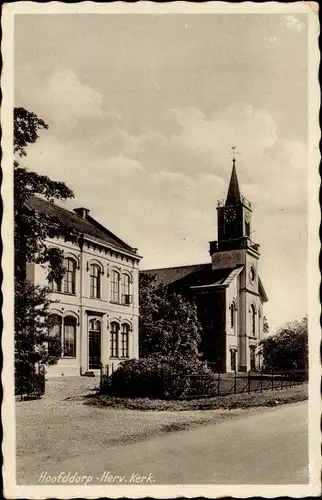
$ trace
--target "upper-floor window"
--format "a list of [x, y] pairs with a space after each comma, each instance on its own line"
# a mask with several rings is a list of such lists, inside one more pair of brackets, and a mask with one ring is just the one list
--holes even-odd
[[130, 288], [130, 276], [126, 274], [122, 274], [121, 285], [121, 298], [122, 304], [130, 305], [131, 301]]
[[114, 302], [119, 302], [119, 291], [120, 293], [119, 287], [120, 277], [118, 272], [113, 270], [111, 273], [111, 301]]
[[76, 265], [75, 261], [70, 258], [66, 258], [64, 262], [65, 269], [64, 280], [64, 293], [73, 294], [75, 294], [76, 272]]
[[63, 264], [65, 269], [64, 274], [62, 281], [58, 282], [53, 279], [50, 284], [52, 292], [59, 292], [59, 293], [63, 292], [67, 294], [75, 295], [76, 291], [76, 262], [71, 258], [65, 258]]
[[124, 358], [128, 358], [129, 356], [129, 331], [130, 329], [128, 324], [122, 324], [121, 333], [121, 357]]
[[230, 306], [230, 324], [231, 328], [235, 328], [235, 305], [233, 301]]
[[90, 297], [93, 298], [100, 298], [101, 296], [101, 271], [100, 267], [96, 264], [91, 264], [90, 269]]
[[251, 316], [251, 332], [253, 336], [256, 336], [256, 310], [254, 305], [252, 303], [250, 312]]
[[111, 357], [118, 357], [119, 354], [118, 347], [119, 327], [119, 324], [115, 322], [112, 322], [110, 328], [110, 353]]

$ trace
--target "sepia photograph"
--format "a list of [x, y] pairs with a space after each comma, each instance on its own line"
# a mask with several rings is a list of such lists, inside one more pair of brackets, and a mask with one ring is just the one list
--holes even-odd
[[199, 5], [186, 2], [93, 3], [21, 2], [3, 6], [3, 104], [1, 118], [3, 129], [3, 288], [4, 302], [3, 369], [4, 487], [5, 498], [144, 497], [295, 496], [319, 496], [321, 463], [319, 445], [320, 382], [319, 225], [319, 99], [318, 5], [313, 2], [242, 4], [214, 2]]

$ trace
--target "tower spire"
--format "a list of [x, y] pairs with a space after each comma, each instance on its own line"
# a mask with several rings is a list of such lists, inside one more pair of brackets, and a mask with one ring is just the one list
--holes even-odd
[[237, 204], [241, 202], [241, 198], [240, 193], [239, 186], [236, 169], [236, 157], [235, 159], [236, 151], [235, 153], [236, 146], [232, 146], [232, 150], [233, 158], [232, 163], [233, 161], [233, 166], [227, 196], [225, 205], [233, 205]]

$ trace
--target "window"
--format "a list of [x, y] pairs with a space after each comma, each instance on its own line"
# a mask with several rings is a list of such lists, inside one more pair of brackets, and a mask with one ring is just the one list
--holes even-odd
[[111, 301], [114, 302], [119, 302], [119, 273], [116, 271], [112, 271], [111, 276]]
[[236, 371], [236, 351], [237, 350], [231, 349], [230, 353], [231, 359], [231, 371]]
[[90, 267], [90, 297], [93, 298], [100, 298], [101, 293], [101, 270], [99, 266], [93, 263]]
[[252, 303], [251, 308], [251, 331], [253, 336], [256, 336], [256, 310], [254, 305]]
[[56, 314], [54, 314], [50, 316], [50, 320], [52, 323], [52, 327], [49, 336], [50, 337], [48, 343], [48, 354], [52, 356], [56, 356], [59, 354], [58, 351], [61, 350], [61, 345], [62, 323], [62, 317]]
[[232, 302], [230, 306], [230, 324], [231, 328], [234, 328], [235, 326], [235, 304]]
[[68, 316], [64, 318], [64, 324], [63, 347], [63, 357], [76, 357], [76, 320], [73, 316]]
[[248, 237], [250, 237], [250, 222], [246, 221], [245, 222], [245, 235]]
[[261, 311], [262, 310], [258, 309], [258, 327], [259, 337], [263, 336], [262, 335], [262, 326], [261, 317], [262, 313], [261, 315]]
[[64, 293], [68, 294], [75, 295], [76, 291], [76, 262], [70, 258], [66, 258], [64, 261], [64, 266], [65, 270], [63, 278], [61, 282], [58, 282], [54, 280], [50, 281], [50, 285], [52, 292]]
[[115, 322], [112, 322], [111, 325], [111, 346], [110, 344], [111, 357], [118, 357], [118, 338], [119, 328], [119, 324]]
[[122, 274], [121, 288], [121, 292], [122, 304], [130, 305], [131, 301], [130, 292], [130, 279], [129, 275], [125, 274]]
[[65, 269], [64, 280], [64, 293], [71, 294], [75, 294], [75, 290], [76, 266], [75, 261], [69, 258], [66, 258], [64, 262]]
[[124, 324], [122, 325], [121, 336], [121, 357], [124, 358], [128, 358], [129, 356], [129, 326], [128, 324]]
[[255, 354], [256, 347], [254, 346], [250, 346], [250, 370], [252, 371], [256, 371], [256, 352]]
[[75, 317], [71, 316], [67, 316], [63, 318], [59, 315], [53, 314], [50, 318], [53, 323], [50, 333], [50, 337], [56, 342], [49, 342], [48, 347], [49, 354], [57, 356], [59, 348], [57, 345], [57, 341], [60, 345], [60, 357], [76, 357], [76, 326], [77, 322]]

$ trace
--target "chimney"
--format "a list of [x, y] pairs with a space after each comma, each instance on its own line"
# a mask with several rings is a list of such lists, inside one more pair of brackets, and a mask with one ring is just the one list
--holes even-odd
[[78, 208], [73, 209], [74, 212], [83, 218], [86, 219], [90, 211], [89, 209], [82, 207]]

